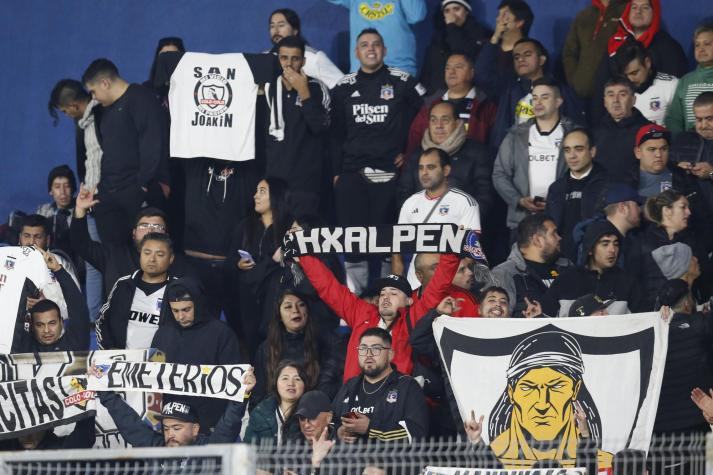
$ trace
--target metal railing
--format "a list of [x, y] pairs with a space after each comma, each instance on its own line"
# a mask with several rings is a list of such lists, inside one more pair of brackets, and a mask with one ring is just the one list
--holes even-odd
[[175, 474], [188, 475], [251, 475], [255, 473], [256, 452], [254, 447], [244, 444], [217, 444], [213, 445], [170, 448], [165, 447], [113, 449], [82, 449], [39, 451], [9, 452], [0, 452], [0, 475], [89, 475], [98, 474], [135, 475], [142, 474], [171, 475]]
[[[290, 443], [280, 446], [265, 444], [254, 446], [243, 444], [214, 445], [172, 448], [159, 447], [154, 448], [105, 449], [9, 452], [0, 453], [0, 475], [97, 474], [183, 474], [247, 475], [255, 473], [281, 475], [285, 473], [309, 474], [311, 470], [311, 447], [305, 444]], [[361, 474], [376, 475], [421, 474], [444, 475], [457, 473], [475, 475], [474, 468], [488, 469], [487, 474], [535, 473], [523, 471], [496, 471], [503, 468], [487, 446], [478, 446], [459, 440], [423, 440], [410, 444], [394, 443], [336, 444], [320, 466], [320, 474]], [[654, 436], [647, 456], [641, 451], [624, 451], [614, 455], [612, 467], [605, 471], [616, 475], [704, 475], [713, 474], [713, 435], [707, 434]], [[598, 454], [596, 448], [580, 443], [576, 460], [566, 465], [583, 469], [580, 473], [605, 472], [597, 466]], [[557, 462], [542, 460], [525, 468], [555, 469], [560, 467]], [[549, 470], [541, 473], [556, 475], [564, 472]], [[453, 469], [469, 469], [459, 473]]]
[[[429, 467], [476, 468], [491, 469], [488, 473], [505, 468], [486, 445], [473, 445], [463, 440], [418, 440], [410, 444], [393, 442], [389, 443], [339, 444], [335, 445], [320, 466], [320, 474], [422, 474]], [[709, 460], [713, 461], [713, 438], [708, 439], [706, 434], [695, 434], [654, 435], [648, 454], [642, 451], [628, 450], [613, 455], [612, 467], [605, 472], [619, 475], [642, 475], [646, 468], [648, 475], [705, 475], [706, 471], [706, 450], [710, 451]], [[257, 467], [265, 473], [280, 474], [287, 470], [297, 473], [310, 473], [311, 448], [303, 444], [291, 443], [277, 447], [267, 444], [258, 446]], [[588, 447], [586, 443], [580, 443], [576, 460], [564, 465], [583, 468], [589, 473], [605, 471], [598, 464], [598, 452], [596, 446]], [[525, 468], [562, 468], [560, 464], [554, 461], [540, 460]], [[549, 447], [540, 446], [541, 451], [546, 452]], [[435, 470], [430, 473], [448, 473]]]

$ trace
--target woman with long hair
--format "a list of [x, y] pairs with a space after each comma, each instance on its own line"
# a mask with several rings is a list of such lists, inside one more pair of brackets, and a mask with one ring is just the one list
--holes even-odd
[[278, 364], [275, 370], [274, 377], [270, 379], [270, 396], [257, 405], [251, 412], [244, 439], [245, 443], [259, 443], [266, 439], [270, 439], [279, 445], [284, 438], [292, 438], [299, 430], [299, 425], [294, 417], [291, 417], [301, 396], [310, 388], [309, 379], [302, 366], [293, 361], [285, 360]]
[[182, 38], [178, 37], [164, 37], [159, 40], [155, 50], [148, 80], [143, 84], [155, 91], [159, 99], [166, 108], [167, 108], [168, 84], [161, 85], [159, 86], [155, 84], [156, 71], [157, 67], [157, 61], [160, 55], [167, 52], [178, 52], [182, 53], [186, 51]]
[[641, 234], [638, 252], [634, 252], [632, 256], [625, 256], [626, 262], [626, 268], [641, 279], [643, 299], [642, 307], [637, 311], [656, 311], [658, 293], [666, 280], [652, 254], [658, 248], [675, 243], [683, 243], [689, 245], [698, 261], [702, 263], [705, 255], [690, 228], [692, 216], [689, 200], [684, 194], [673, 189], [669, 189], [649, 198], [646, 202], [643, 212], [650, 223]]
[[236, 330], [243, 341], [251, 361], [259, 342], [265, 337], [267, 325], [280, 289], [281, 268], [276, 261], [276, 252], [280, 247], [284, 235], [292, 223], [288, 206], [288, 187], [286, 182], [278, 178], [268, 177], [259, 181], [253, 198], [254, 206], [247, 216], [237, 227], [234, 233], [228, 258], [225, 263], [232, 272], [237, 272], [240, 296], [240, 324], [233, 323], [241, 329]]
[[258, 382], [251, 395], [251, 399], [259, 402], [265, 395], [265, 381], [272, 381], [281, 361], [286, 360], [297, 362], [303, 366], [308, 379], [313, 382], [314, 388], [325, 392], [328, 396], [333, 397], [340, 385], [340, 365], [338, 359], [334, 357], [331, 342], [319, 332], [310, 306], [304, 297], [292, 289], [286, 289], [278, 297], [273, 315], [268, 325], [267, 338], [258, 348], [255, 361], [256, 378]]

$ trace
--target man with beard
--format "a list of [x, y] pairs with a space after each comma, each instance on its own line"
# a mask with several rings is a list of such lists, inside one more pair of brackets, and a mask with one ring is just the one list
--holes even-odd
[[559, 257], [560, 251], [560, 238], [556, 225], [550, 217], [544, 214], [535, 214], [524, 217], [516, 229], [517, 239], [507, 260], [493, 269], [492, 273], [499, 285], [507, 291], [511, 315], [521, 316], [531, 303], [542, 302], [543, 297], [554, 280], [564, 268], [571, 265], [571, 261], [565, 258]]
[[[225, 411], [212, 432], [208, 435], [201, 433], [199, 420], [195, 408], [185, 401], [174, 396], [164, 398], [161, 414], [158, 418], [162, 426], [162, 433], [156, 432], [144, 422], [138, 414], [114, 391], [100, 391], [97, 396], [109, 412], [123, 438], [134, 447], [179, 447], [183, 446], [233, 443], [238, 441], [247, 399], [255, 383], [255, 378], [251, 367], [244, 375], [242, 383], [246, 389], [245, 394], [246, 401], [229, 401]], [[96, 376], [100, 374], [97, 366], [92, 366], [89, 371]]]
[[591, 294], [603, 300], [614, 299], [607, 308], [608, 314], [615, 315], [630, 313], [640, 308], [641, 297], [639, 287], [630, 273], [617, 266], [621, 236], [616, 228], [607, 219], [589, 224], [583, 239], [583, 248], [586, 255], [586, 264], [565, 269], [552, 284], [546, 294], [543, 303], [543, 310], [547, 316], [568, 317], [570, 308], [575, 300], [584, 295]]
[[509, 303], [509, 297], [507, 292], [504, 288], [496, 286], [491, 286], [481, 291], [480, 308], [480, 316], [486, 318], [507, 318], [511, 317]]
[[19, 353], [63, 351], [83, 351], [89, 349], [89, 324], [88, 311], [80, 290], [69, 274], [58, 261], [53, 254], [42, 249], [37, 249], [43, 256], [48, 269], [57, 281], [61, 289], [66, 306], [68, 317], [66, 322], [62, 319], [60, 308], [54, 301], [47, 299], [39, 300], [29, 311], [29, 331], [22, 332], [20, 337], [13, 340], [12, 353]]
[[[191, 276], [173, 280], [166, 286], [160, 311], [159, 326], [149, 347], [161, 350], [165, 355], [166, 363], [215, 365], [240, 364], [240, 353], [237, 339], [231, 328], [224, 322], [212, 316], [205, 302], [205, 295], [199, 282]], [[191, 397], [187, 401], [197, 412], [198, 420], [204, 432], [209, 433], [218, 421], [225, 410], [226, 401], [199, 397]]]
[[334, 400], [332, 412], [337, 416], [335, 423], [338, 438], [345, 443], [354, 443], [360, 440], [397, 441], [411, 441], [426, 437], [428, 433], [428, 413], [425, 399], [419, 384], [411, 377], [400, 373], [391, 365], [394, 355], [391, 336], [386, 330], [379, 328], [371, 328], [364, 332], [359, 341], [358, 351], [361, 374], [349, 380], [340, 390]]
[[[304, 58], [305, 62], [303, 69], [306, 75], [320, 80], [332, 89], [343, 76], [342, 72], [329, 58], [324, 52], [308, 46], [304, 50]], [[278, 44], [283, 38], [294, 36], [301, 38], [305, 41], [301, 31], [301, 20], [294, 10], [287, 8], [282, 8], [276, 10], [271, 13], [269, 23], [269, 35], [273, 46], [270, 52], [274, 53], [278, 52]]]
[[[480, 204], [474, 197], [458, 188], [451, 186], [449, 178], [453, 168], [451, 158], [445, 151], [435, 148], [429, 148], [421, 156], [418, 161], [418, 180], [423, 190], [412, 194], [404, 202], [399, 213], [398, 224], [443, 223], [453, 223], [468, 229], [481, 231], [481, 223]], [[402, 274], [405, 268], [402, 256], [398, 254], [392, 254], [391, 271], [395, 274]], [[410, 284], [414, 289], [420, 285], [415, 273], [415, 267], [412, 262], [407, 275]]]

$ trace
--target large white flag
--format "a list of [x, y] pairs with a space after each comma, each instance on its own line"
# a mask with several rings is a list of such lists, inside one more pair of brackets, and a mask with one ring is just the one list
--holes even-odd
[[636, 315], [547, 319], [470, 319], [439, 317], [433, 323], [434, 334], [462, 419], [469, 419], [471, 411], [484, 416], [483, 440], [507, 469], [529, 468], [539, 459], [557, 459], [563, 467], [575, 467], [577, 443], [581, 440], [574, 416], [575, 402], [583, 408], [591, 436], [597, 443], [600, 468], [610, 467], [614, 454], [625, 449], [648, 450], [656, 415], [668, 341], [668, 327], [656, 312]]

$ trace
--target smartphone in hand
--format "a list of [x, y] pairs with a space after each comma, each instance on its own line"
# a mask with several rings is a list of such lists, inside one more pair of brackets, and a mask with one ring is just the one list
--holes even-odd
[[247, 251], [242, 250], [238, 250], [241, 260], [246, 260], [252, 263], [254, 263], [254, 260], [251, 254]]

